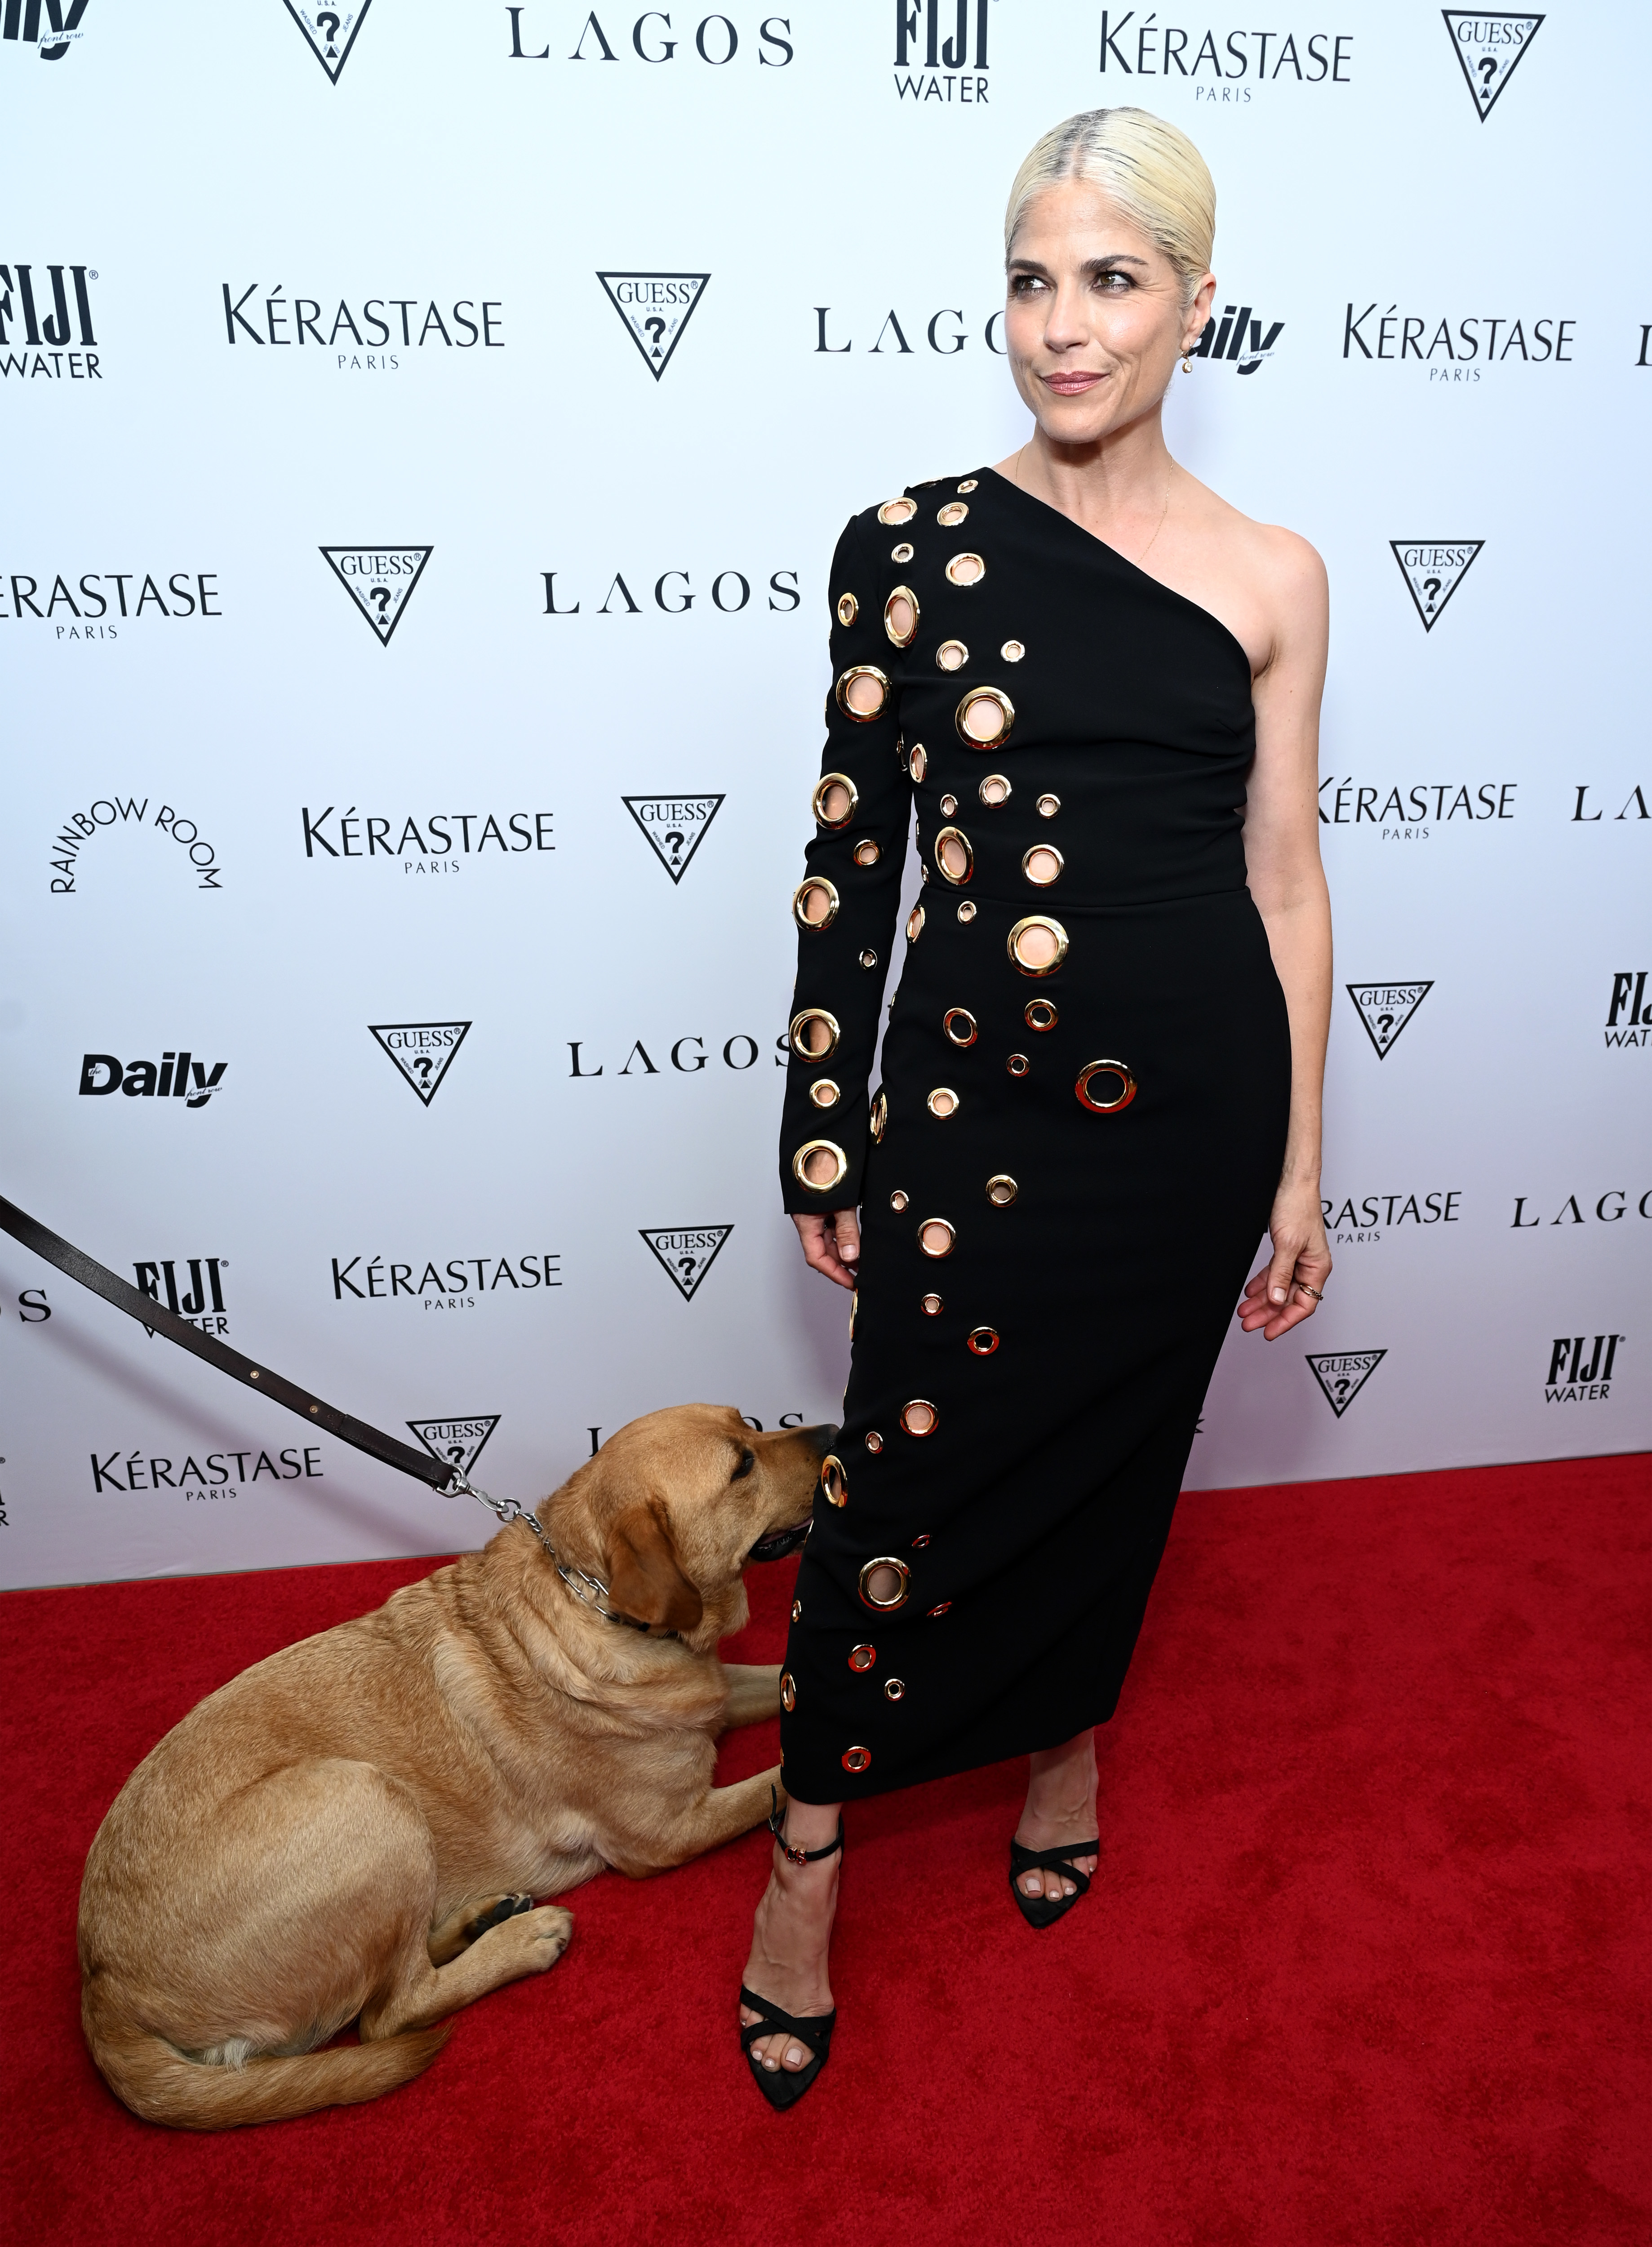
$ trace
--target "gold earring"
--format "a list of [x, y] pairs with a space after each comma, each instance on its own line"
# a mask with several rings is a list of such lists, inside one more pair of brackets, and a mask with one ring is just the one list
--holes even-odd
[[1184, 344], [1180, 371], [1184, 374], [1191, 372], [1191, 345]]

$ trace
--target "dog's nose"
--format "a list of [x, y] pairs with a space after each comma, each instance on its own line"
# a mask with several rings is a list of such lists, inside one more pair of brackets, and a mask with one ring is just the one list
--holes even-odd
[[835, 1446], [840, 1430], [834, 1424], [822, 1424], [798, 1431], [809, 1441], [818, 1457], [823, 1458]]

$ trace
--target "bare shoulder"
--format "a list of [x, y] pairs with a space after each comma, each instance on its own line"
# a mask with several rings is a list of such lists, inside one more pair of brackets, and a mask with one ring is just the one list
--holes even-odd
[[1227, 559], [1277, 597], [1293, 604], [1316, 598], [1322, 603], [1327, 597], [1328, 577], [1321, 557], [1305, 537], [1281, 526], [1256, 522], [1206, 487], [1190, 478], [1194, 485], [1201, 532], [1215, 540]]

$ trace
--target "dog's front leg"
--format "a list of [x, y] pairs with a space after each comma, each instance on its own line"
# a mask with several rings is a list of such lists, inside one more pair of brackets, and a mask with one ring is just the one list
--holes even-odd
[[729, 1729], [756, 1722], [779, 1714], [779, 1665], [724, 1664], [721, 1671], [729, 1689], [729, 1697], [719, 1729]]
[[624, 1837], [604, 1847], [606, 1859], [614, 1868], [635, 1878], [684, 1863], [765, 1823], [771, 1810], [771, 1787], [784, 1800], [779, 1766], [725, 1788], [709, 1787], [674, 1818], [642, 1835]]

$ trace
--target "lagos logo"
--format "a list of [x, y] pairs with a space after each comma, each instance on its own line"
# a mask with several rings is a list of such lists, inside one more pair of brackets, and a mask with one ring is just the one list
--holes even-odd
[[686, 1228], [638, 1228], [642, 1239], [685, 1300], [691, 1301], [734, 1228], [732, 1224]]
[[662, 377], [709, 280], [709, 274], [599, 272], [596, 275], [656, 382]]
[[1480, 121], [1485, 122], [1545, 18], [1542, 14], [1490, 14], [1449, 9], [1441, 11]]
[[1430, 541], [1393, 541], [1389, 543], [1425, 631], [1430, 632], [1485, 543], [1482, 540]]
[[621, 796], [623, 802], [675, 885], [679, 883], [725, 797], [720, 794], [678, 796]]
[[359, 5], [316, 10], [285, 0], [288, 11], [303, 32], [313, 53], [333, 84], [338, 82], [372, 1], [359, 0]]
[[431, 1103], [471, 1025], [469, 1021], [369, 1026], [370, 1031], [427, 1109]]
[[430, 546], [371, 547], [323, 546], [319, 550], [383, 645], [387, 645], [433, 548]]
[[1337, 1419], [1341, 1417], [1386, 1354], [1386, 1349], [1339, 1353], [1307, 1354], [1305, 1360]]
[[467, 1474], [472, 1468], [502, 1416], [497, 1414], [412, 1421], [405, 1423], [433, 1456]]
[[1384, 1058], [1433, 985], [1430, 980], [1395, 985], [1389, 982], [1345, 986], [1380, 1060]]

